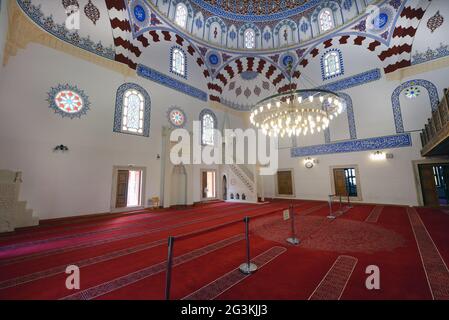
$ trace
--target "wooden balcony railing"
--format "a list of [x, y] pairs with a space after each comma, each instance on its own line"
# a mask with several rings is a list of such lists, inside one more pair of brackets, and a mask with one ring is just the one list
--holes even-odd
[[432, 116], [425, 125], [425, 127], [420, 134], [422, 145], [423, 147], [421, 152], [422, 156], [430, 156], [449, 155], [449, 94], [448, 89], [444, 89], [444, 96], [437, 109], [432, 112]]

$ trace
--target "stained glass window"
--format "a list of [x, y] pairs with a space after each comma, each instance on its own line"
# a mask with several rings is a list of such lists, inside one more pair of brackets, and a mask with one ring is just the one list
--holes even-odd
[[334, 51], [326, 54], [323, 59], [324, 73], [325, 78], [327, 78], [339, 75], [342, 73], [341, 67], [341, 63], [339, 53]]
[[255, 47], [255, 34], [254, 30], [250, 29], [247, 29], [244, 34], [244, 44], [245, 48], [250, 49], [254, 49]]
[[214, 117], [210, 114], [209, 113], [205, 113], [202, 117], [201, 121], [202, 137], [202, 144], [205, 145], [214, 145], [214, 137], [215, 121]]
[[411, 86], [405, 90], [405, 96], [410, 99], [413, 99], [418, 97], [421, 93], [421, 92], [420, 88], [415, 86]]
[[183, 4], [181, 3], [177, 5], [175, 13], [175, 23], [183, 28], [186, 28], [187, 18], [188, 13], [187, 10], [186, 6]]
[[126, 91], [123, 98], [122, 125], [122, 130], [128, 132], [136, 134], [143, 134], [144, 124], [144, 110], [145, 100], [142, 94], [138, 91], [134, 89], [131, 89]]
[[319, 15], [319, 23], [320, 31], [322, 32], [326, 32], [334, 28], [334, 21], [333, 16], [331, 10], [326, 8], [327, 9], [322, 10], [320, 14]]
[[57, 106], [60, 110], [66, 113], [72, 114], [75, 113], [79, 113], [83, 107], [83, 101], [82, 97], [75, 92], [70, 90], [64, 90], [62, 91], [58, 92], [54, 99]]
[[172, 72], [181, 76], [185, 77], [185, 60], [186, 58], [184, 53], [181, 49], [175, 48], [172, 50], [171, 65], [171, 70]]

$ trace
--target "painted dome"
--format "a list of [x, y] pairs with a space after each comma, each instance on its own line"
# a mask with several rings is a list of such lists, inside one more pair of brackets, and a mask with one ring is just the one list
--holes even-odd
[[273, 19], [277, 19], [282, 16], [288, 16], [308, 9], [319, 1], [295, 0], [195, 0], [192, 1], [204, 9], [216, 15], [235, 20], [251, 21], [255, 20], [262, 21], [267, 21]]

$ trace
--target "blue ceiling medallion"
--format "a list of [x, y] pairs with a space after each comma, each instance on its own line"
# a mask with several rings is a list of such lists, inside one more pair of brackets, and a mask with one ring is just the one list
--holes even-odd
[[140, 22], [144, 22], [146, 19], [147, 14], [146, 13], [145, 9], [139, 4], [136, 4], [134, 8], [134, 15], [136, 19]]
[[389, 18], [387, 14], [385, 13], [380, 13], [378, 16], [373, 19], [373, 22], [372, 22], [375, 27], [375, 28], [380, 29], [384, 28], [385, 26], [388, 22]]
[[214, 65], [218, 64], [219, 60], [218, 56], [215, 54], [211, 54], [209, 57], [209, 62], [213, 65]]
[[367, 21], [366, 20], [367, 29], [373, 31], [377, 33], [381, 33], [387, 30], [391, 24], [391, 22], [393, 19], [394, 13], [388, 8], [383, 8], [373, 17], [373, 16], [369, 17]]
[[207, 54], [206, 58], [207, 58], [208, 65], [212, 67], [216, 67], [221, 64], [222, 60], [221, 61], [221, 57], [218, 52], [212, 51], [211, 51]]
[[297, 60], [295, 55], [290, 52], [286, 52], [288, 53], [284, 53], [280, 58], [280, 60], [279, 60], [282, 66], [285, 67], [289, 66], [290, 63], [292, 66], [295, 65], [295, 64]]

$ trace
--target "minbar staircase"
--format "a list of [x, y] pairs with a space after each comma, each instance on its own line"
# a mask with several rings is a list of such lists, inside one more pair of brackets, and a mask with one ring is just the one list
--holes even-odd
[[248, 173], [246, 173], [244, 169], [240, 166], [242, 165], [237, 165], [231, 164], [230, 166], [231, 170], [240, 180], [246, 187], [250, 192], [254, 192], [255, 188], [254, 178], [251, 178]]
[[34, 226], [38, 224], [38, 219], [33, 216], [33, 212], [31, 209], [27, 209], [27, 203], [24, 201], [19, 201], [20, 188], [22, 183], [22, 176], [21, 172], [15, 172], [7, 170], [0, 170], [0, 232], [9, 232], [13, 231], [17, 228], [23, 227]]
[[432, 112], [432, 116], [420, 134], [423, 148], [422, 147], [421, 153], [423, 157], [439, 156], [444, 155], [449, 155], [449, 97], [448, 90], [444, 89], [444, 96], [437, 109]]

